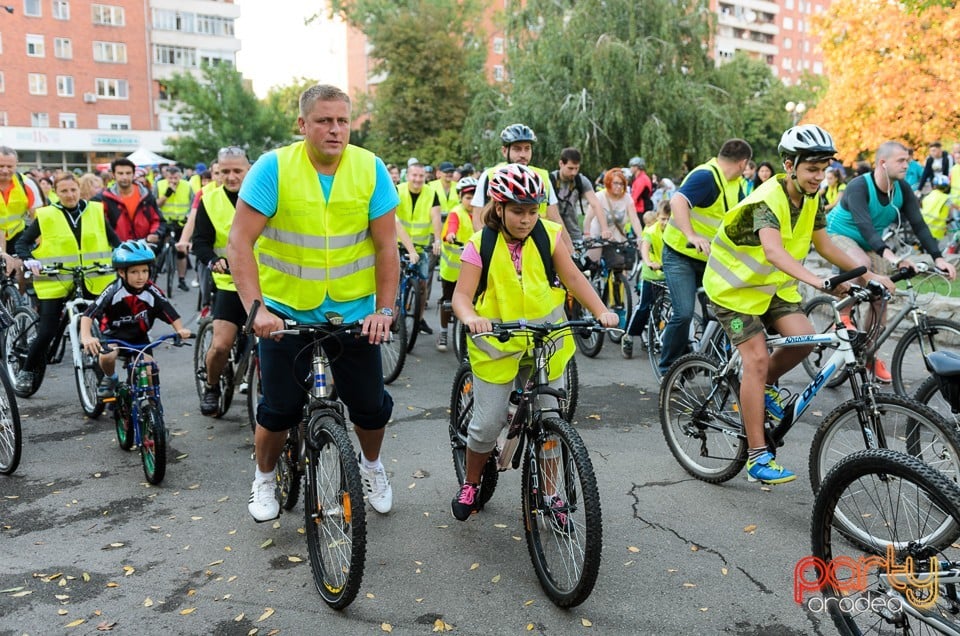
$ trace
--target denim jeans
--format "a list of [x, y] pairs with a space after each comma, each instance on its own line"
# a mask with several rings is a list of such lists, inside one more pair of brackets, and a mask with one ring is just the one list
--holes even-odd
[[679, 253], [665, 244], [663, 250], [663, 269], [670, 296], [672, 311], [671, 317], [664, 329], [661, 356], [659, 367], [662, 374], [666, 373], [674, 361], [686, 352], [689, 342], [689, 328], [695, 309], [697, 288], [701, 286], [706, 263]]

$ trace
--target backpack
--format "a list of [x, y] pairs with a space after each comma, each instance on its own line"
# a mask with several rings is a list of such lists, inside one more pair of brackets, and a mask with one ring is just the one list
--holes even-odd
[[[580, 213], [584, 215], [583, 206], [583, 183], [584, 179], [590, 180], [579, 172], [574, 184], [574, 189], [577, 194], [577, 199], [580, 209]], [[550, 182], [554, 192], [559, 193], [559, 170], [554, 170], [549, 173]]]
[[[497, 232], [488, 227], [484, 226], [482, 230], [480, 250], [479, 249], [482, 265], [480, 279], [474, 297], [474, 305], [487, 288], [487, 281], [490, 263], [497, 239]], [[556, 272], [552, 260], [552, 255], [550, 251], [549, 236], [542, 222], [538, 220], [530, 235], [535, 245], [543, 263], [547, 280], [554, 286], [556, 279]]]

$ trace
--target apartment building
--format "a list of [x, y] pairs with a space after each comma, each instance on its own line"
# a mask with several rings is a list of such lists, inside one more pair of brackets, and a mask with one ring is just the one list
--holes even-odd
[[167, 107], [170, 103], [163, 84], [175, 71], [198, 73], [202, 62], [234, 63], [240, 45], [232, 27], [241, 9], [230, 0], [18, 0], [0, 0], [0, 144], [18, 149], [21, 165], [86, 169], [143, 147], [160, 153], [166, 149], [164, 140], [171, 135], [175, 116]]

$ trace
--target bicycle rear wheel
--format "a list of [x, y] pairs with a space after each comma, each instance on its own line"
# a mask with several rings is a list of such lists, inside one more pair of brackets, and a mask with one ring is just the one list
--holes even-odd
[[942, 393], [940, 389], [940, 384], [936, 376], [931, 375], [917, 388], [912, 397], [916, 401], [932, 409], [950, 421], [951, 417], [958, 431], [960, 431], [960, 413], [952, 413], [952, 407]]
[[653, 303], [646, 327], [648, 358], [654, 375], [658, 381], [662, 379], [659, 364], [661, 360], [663, 332], [672, 314], [672, 308], [669, 295], [664, 289]]
[[17, 401], [10, 381], [5, 373], [0, 373], [0, 382], [2, 382], [2, 392], [0, 392], [0, 474], [12, 474], [17, 468], [21, 459], [22, 447], [22, 432]]
[[663, 378], [659, 394], [660, 415], [662, 431], [672, 454], [685, 470], [696, 478], [711, 483], [719, 483], [729, 480], [741, 471], [746, 462], [748, 449], [739, 412], [739, 382], [736, 377], [720, 376], [718, 362], [703, 354], [687, 354], [678, 359]]
[[290, 510], [294, 508], [299, 498], [302, 478], [299, 468], [298, 460], [299, 456], [300, 438], [299, 431], [302, 425], [298, 425], [289, 430], [287, 439], [277, 462], [276, 470], [277, 480], [276, 494], [280, 506], [285, 510]]
[[407, 353], [407, 325], [405, 320], [395, 308], [391, 329], [391, 336], [389, 341], [381, 342], [380, 349], [383, 378], [385, 384], [390, 384], [396, 380], [402, 371]]
[[114, 403], [114, 412], [115, 428], [118, 444], [121, 449], [128, 452], [132, 447], [134, 442], [134, 435], [132, 419], [132, 406], [130, 402], [130, 387], [125, 383], [120, 383], [116, 389], [116, 395]]
[[312, 572], [317, 589], [325, 603], [335, 609], [342, 609], [351, 603], [359, 591], [364, 569], [366, 538], [364, 501], [358, 463], [354, 450], [343, 424], [330, 415], [320, 415], [311, 419], [307, 431], [307, 458], [306, 491], [304, 505], [306, 534]]
[[[602, 349], [604, 342], [604, 333], [591, 330], [585, 333], [578, 329], [574, 329], [573, 332], [574, 339], [579, 350], [586, 356], [592, 358], [596, 357]], [[570, 301], [569, 320], [590, 320], [592, 316], [589, 311], [585, 308], [574, 297]], [[596, 289], [599, 284], [595, 281], [591, 283]], [[602, 298], [602, 290], [598, 290], [598, 294]]]
[[148, 398], [140, 405], [139, 422], [142, 435], [140, 451], [144, 474], [148, 482], [155, 485], [161, 483], [165, 475], [167, 461], [166, 450], [166, 431], [160, 407], [152, 398]]
[[176, 249], [172, 242], [168, 242], [164, 249], [163, 266], [166, 278], [166, 290], [168, 298], [172, 298], [175, 288], [174, 283], [174, 279], [176, 272], [176, 265], [175, 260], [176, 254]]
[[572, 422], [579, 399], [579, 374], [575, 356], [570, 359], [564, 370], [563, 379], [563, 387], [566, 393], [566, 404], [561, 413], [564, 420], [568, 422]]
[[960, 323], [950, 320], [924, 316], [919, 327], [913, 327], [903, 334], [892, 355], [890, 367], [894, 392], [900, 395], [907, 396], [912, 392], [922, 379], [928, 376], [924, 363], [924, 355], [938, 350], [955, 351], [960, 350]]
[[527, 450], [523, 460], [522, 489], [522, 510], [526, 540], [534, 568], [544, 590], [553, 603], [560, 607], [576, 607], [589, 597], [595, 584], [601, 559], [602, 539], [602, 517], [600, 500], [592, 464], [582, 439], [566, 421], [550, 417], [541, 423], [541, 430], [535, 438], [526, 440]]
[[212, 344], [213, 334], [212, 319], [208, 320], [200, 320], [197, 331], [196, 338], [196, 343], [194, 347], [194, 360], [195, 382], [198, 398], [202, 400], [207, 379], [206, 360], [207, 352]]
[[[831, 332], [835, 329], [833, 304], [837, 300], [830, 296], [817, 296], [808, 301], [803, 305], [802, 310], [814, 327], [814, 332], [818, 334]], [[820, 370], [836, 349], [836, 345], [816, 345], [808, 356], [802, 360], [803, 368], [811, 379], [816, 378]], [[835, 388], [843, 384], [847, 378], [847, 369], [839, 368], [831, 377], [826, 386], [830, 388]]]
[[[473, 411], [473, 395], [472, 391], [473, 379], [472, 370], [468, 362], [463, 361], [456, 374], [451, 395], [451, 412], [448, 430], [456, 476], [459, 484], [462, 485], [466, 477], [467, 431]], [[483, 468], [477, 502], [479, 510], [491, 499], [498, 483], [499, 473], [496, 461], [496, 453], [492, 453]]]
[[[960, 554], [956, 542], [960, 528], [960, 493], [957, 484], [918, 460], [889, 450], [872, 449], [858, 452], [843, 459], [827, 475], [815, 501], [811, 522], [812, 556], [831, 566], [832, 577], [822, 590], [824, 604], [841, 634], [915, 634], [954, 633], [958, 627], [955, 584], [940, 584], [938, 589], [918, 590], [916, 579], [906, 581], [917, 598], [927, 602], [934, 593], [937, 597], [929, 607], [913, 607], [901, 592], [892, 591], [887, 567], [872, 567], [863, 573], [831, 561], [839, 556], [853, 564], [874, 557], [886, 558], [892, 546], [894, 563], [917, 577], [928, 572], [931, 558], [950, 565], [960, 560]], [[852, 581], [852, 576], [864, 576], [862, 582]], [[942, 528], [953, 528], [952, 532], [944, 534]], [[891, 598], [899, 599], [900, 603], [889, 604]]]

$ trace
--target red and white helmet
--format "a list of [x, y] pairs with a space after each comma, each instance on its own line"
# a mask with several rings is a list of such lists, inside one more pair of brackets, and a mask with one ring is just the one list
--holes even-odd
[[510, 164], [496, 170], [490, 178], [488, 187], [489, 195], [493, 200], [504, 203], [533, 204], [541, 204], [545, 199], [545, 194], [543, 181], [535, 171], [521, 164]]

